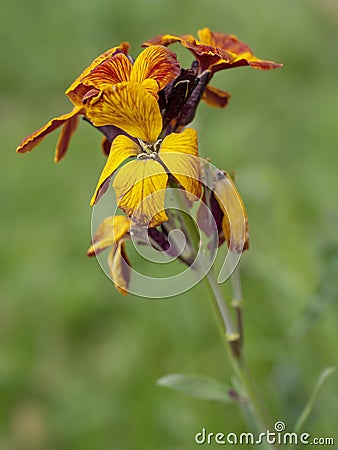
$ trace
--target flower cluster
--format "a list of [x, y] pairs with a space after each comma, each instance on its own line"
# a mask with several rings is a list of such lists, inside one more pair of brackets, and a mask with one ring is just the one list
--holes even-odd
[[[201, 99], [211, 106], [225, 108], [230, 97], [228, 93], [210, 85], [210, 80], [217, 71], [242, 66], [265, 70], [280, 67], [277, 63], [256, 58], [248, 46], [238, 40], [235, 36], [217, 33], [206, 28], [198, 32], [199, 40], [190, 35], [162, 35], [143, 43], [144, 49], [134, 61], [129, 54], [129, 44], [125, 42], [110, 49], [95, 59], [68, 88], [65, 93], [73, 104], [73, 111], [52, 119], [41, 128], [24, 139], [17, 148], [17, 152], [24, 153], [33, 149], [47, 134], [61, 127], [55, 153], [55, 162], [60, 161], [66, 154], [70, 140], [82, 116], [103, 134], [102, 149], [107, 158], [91, 200], [93, 206], [109, 186], [112, 178], [118, 206], [125, 214], [106, 218], [99, 227], [87, 254], [91, 256], [111, 246], [108, 259], [111, 275], [116, 286], [123, 294], [127, 293], [130, 275], [130, 265], [126, 256], [125, 243], [138, 228], [147, 228], [150, 241], [164, 251], [169, 251], [168, 232], [171, 216], [165, 206], [165, 196], [168, 185], [185, 193], [186, 202], [200, 201], [208, 205], [217, 227], [219, 245], [226, 241], [233, 252], [240, 252], [248, 247], [248, 232], [244, 208], [230, 175], [218, 170], [207, 170], [198, 153], [197, 131], [186, 127], [194, 118], [197, 107]], [[167, 47], [176, 41], [191, 52], [194, 58], [190, 68], [180, 68], [176, 54]], [[201, 212], [196, 215], [201, 230], [209, 234], [208, 217]], [[235, 204], [240, 205], [244, 219], [244, 226], [237, 225], [239, 214]], [[191, 259], [181, 256], [182, 261], [189, 264]], [[206, 178], [212, 179], [207, 186]]]

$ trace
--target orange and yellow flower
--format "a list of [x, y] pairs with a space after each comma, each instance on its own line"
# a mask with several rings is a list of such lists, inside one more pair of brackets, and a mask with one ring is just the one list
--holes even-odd
[[[180, 70], [175, 53], [162, 46], [156, 46], [144, 50], [136, 60], [134, 64], [128, 55], [129, 43], [123, 43], [119, 46], [112, 48], [95, 59], [68, 88], [65, 93], [75, 106], [71, 112], [52, 119], [42, 127], [24, 139], [17, 148], [17, 153], [24, 153], [33, 149], [47, 134], [62, 126], [61, 133], [56, 147], [55, 158], [56, 162], [60, 161], [65, 155], [71, 138], [77, 128], [79, 116], [86, 116], [86, 102], [91, 98], [98, 95], [106, 87], [125, 81], [134, 81], [140, 83], [156, 97], [158, 91], [173, 80], [179, 74]], [[104, 139], [103, 148], [107, 145]]]
[[173, 176], [186, 191], [189, 198], [199, 198], [201, 194], [200, 171], [198, 156], [197, 134], [195, 130], [187, 128], [181, 133], [172, 133], [162, 138], [162, 118], [156, 98], [140, 83], [133, 81], [129, 81], [110, 86], [103, 90], [100, 95], [90, 101], [87, 111], [87, 115], [95, 126], [104, 126], [112, 124], [120, 128], [131, 137], [120, 135], [113, 140], [108, 158], [100, 177], [92, 199], [91, 204], [95, 203], [99, 197], [107, 188], [110, 178], [129, 157], [135, 160], [126, 163], [118, 172], [114, 179], [113, 186], [116, 193], [119, 207], [138, 224], [154, 227], [168, 219], [164, 209], [164, 203], [165, 191], [169, 177]]
[[111, 277], [117, 289], [125, 296], [128, 292], [130, 277], [130, 264], [127, 257], [125, 249], [125, 243], [130, 237], [130, 231], [131, 221], [125, 216], [113, 216], [104, 219], [93, 238], [91, 247], [87, 251], [87, 256], [93, 256], [110, 247], [111, 247], [108, 257], [108, 265]]
[[[163, 45], [167, 46], [173, 43], [178, 42], [189, 50], [194, 56], [198, 62], [200, 72], [209, 71], [213, 74], [217, 71], [241, 66], [250, 66], [256, 69], [267, 70], [280, 67], [283, 65], [274, 62], [257, 58], [248, 45], [238, 40], [236, 36], [216, 32], [212, 32], [208, 27], [198, 31], [198, 40], [191, 35], [172, 35], [168, 34], [159, 36], [144, 43], [143, 46], [159, 45]], [[224, 107], [227, 103], [229, 97], [228, 93], [212, 86], [207, 86], [204, 93], [203, 98], [209, 105], [214, 106]]]
[[85, 107], [82, 101], [86, 93], [93, 88], [83, 84], [81, 80], [93, 70], [98, 65], [104, 61], [119, 53], [127, 53], [130, 45], [124, 41], [120, 46], [114, 47], [102, 54], [93, 61], [70, 86], [65, 92], [75, 107], [70, 112], [52, 119], [39, 129], [28, 136], [19, 144], [16, 150], [19, 153], [25, 153], [35, 148], [43, 139], [47, 135], [56, 129], [62, 127], [60, 135], [56, 147], [54, 162], [60, 161], [66, 154], [71, 138], [76, 130], [80, 116], [85, 114]]
[[81, 80], [83, 85], [92, 87], [91, 89], [95, 88], [97, 91], [101, 91], [108, 87], [122, 82], [129, 81], [142, 84], [145, 88], [157, 98], [157, 92], [162, 89], [174, 79], [180, 72], [180, 67], [176, 57], [176, 54], [160, 44], [143, 50], [133, 63], [127, 55], [121, 52], [106, 60], [101, 64], [97, 66]]

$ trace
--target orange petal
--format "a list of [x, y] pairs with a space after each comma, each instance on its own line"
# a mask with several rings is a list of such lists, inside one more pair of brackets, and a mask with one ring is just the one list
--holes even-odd
[[103, 91], [102, 95], [92, 100], [90, 105], [86, 113], [95, 126], [115, 125], [120, 128], [133, 137], [139, 138], [148, 143], [154, 143], [157, 139], [162, 129], [162, 119], [157, 101], [142, 85], [136, 82], [124, 82], [109, 87]]
[[65, 130], [59, 140], [58, 144], [57, 151], [63, 150], [63, 154], [65, 153], [66, 147], [64, 146], [68, 145], [71, 136], [75, 130], [78, 115], [83, 113], [83, 108], [74, 107], [72, 111], [56, 118], [52, 119], [42, 127], [25, 138], [19, 145], [16, 150], [19, 153], [24, 153], [31, 150], [37, 146], [43, 139], [47, 135], [56, 129], [65, 124], [69, 121], [71, 121], [71, 125]]
[[139, 146], [129, 138], [123, 135], [119, 135], [113, 141], [109, 155], [98, 182], [93, 196], [90, 203], [92, 205], [96, 202], [101, 195], [106, 191], [107, 187], [107, 182], [109, 179], [123, 162], [128, 158], [137, 155], [140, 151]]
[[158, 84], [158, 90], [161, 90], [175, 78], [177, 77], [180, 72], [180, 67], [175, 53], [163, 46], [159, 45], [154, 45], [143, 50], [134, 63], [131, 74], [130, 80], [142, 83], [145, 79], [154, 79]]
[[215, 42], [215, 46], [229, 51], [238, 55], [238, 54], [245, 53], [249, 53], [253, 54], [249, 46], [246, 44], [238, 40], [238, 38], [234, 35], [230, 35], [222, 33], [217, 32], [213, 33], [213, 34]]
[[235, 60], [233, 66], [239, 66], [248, 65], [253, 68], [258, 69], [264, 70], [268, 70], [282, 67], [283, 65], [284, 64], [276, 63], [273, 61], [266, 60], [262, 60], [250, 54], [240, 54]]
[[[268, 61], [262, 60], [256, 57], [248, 45], [238, 40], [236, 36], [215, 32], [217, 33], [213, 33], [215, 40], [215, 45], [219, 48], [223, 49], [232, 53], [234, 58], [233, 62], [231, 63], [231, 68], [232, 67], [243, 66], [248, 65], [254, 68], [258, 69], [267, 70], [282, 67], [282, 64], [279, 64], [272, 61]], [[220, 68], [218, 65], [213, 68], [219, 70], [230, 67], [227, 65]]]
[[169, 171], [177, 180], [187, 192], [188, 198], [195, 200], [201, 196], [201, 179], [200, 164], [198, 154], [197, 132], [193, 129], [187, 128], [181, 133], [170, 133], [163, 141], [159, 154], [160, 159], [165, 165]]
[[214, 192], [216, 198], [224, 214], [222, 222], [222, 227], [225, 239], [227, 240], [229, 247], [234, 253], [239, 253], [248, 248], [249, 236], [247, 214], [241, 198], [232, 179], [225, 173], [218, 172], [218, 178], [216, 181]]
[[192, 41], [182, 40], [182, 45], [189, 49], [193, 53], [195, 57], [199, 62], [200, 66], [200, 71], [203, 72], [206, 70], [212, 70], [213, 66], [221, 61], [230, 64], [233, 62], [233, 57], [232, 53], [225, 50], [221, 48], [212, 46], [202, 43], [197, 43], [196, 41]]
[[97, 66], [117, 53], [121, 52], [127, 54], [130, 46], [129, 42], [123, 42], [118, 46], [114, 47], [108, 50], [93, 60], [91, 64], [83, 71], [65, 92], [65, 93], [70, 99], [74, 104], [80, 106], [82, 103], [82, 99], [88, 88], [81, 83], [82, 79], [86, 76]]
[[77, 114], [64, 123], [62, 127], [60, 135], [57, 144], [54, 158], [54, 162], [58, 162], [65, 156], [71, 139], [73, 135], [77, 128], [79, 120], [79, 115]]
[[225, 91], [222, 90], [212, 86], [208, 85], [205, 89], [202, 98], [209, 106], [224, 108], [227, 105], [231, 95]]
[[127, 257], [125, 249], [125, 242], [119, 242], [117, 246], [113, 247], [111, 251], [108, 256], [108, 264], [111, 276], [115, 286], [118, 291], [124, 296], [128, 294], [128, 289], [129, 285], [131, 268], [130, 263]]
[[276, 63], [272, 61], [262, 60], [257, 58], [253, 55], [248, 53], [244, 54], [238, 54], [240, 55], [233, 54], [233, 60], [230, 62], [220, 58], [217, 62], [212, 62], [208, 68], [213, 73], [223, 70], [231, 68], [245, 66], [249, 66], [256, 69], [267, 70], [283, 67], [283, 64]]
[[120, 215], [114, 216], [105, 218], [101, 223], [98, 228], [93, 238], [91, 247], [88, 249], [87, 254], [88, 256], [92, 256], [100, 252], [110, 246], [115, 244], [125, 236], [126, 236], [130, 229], [130, 221], [128, 217]]
[[144, 226], [155, 227], [169, 219], [164, 210], [164, 200], [168, 177], [165, 170], [160, 163], [151, 158], [145, 159], [139, 159], [128, 163], [121, 168], [117, 174], [113, 182], [113, 186], [115, 190], [118, 202], [118, 206], [135, 222]]
[[102, 90], [109, 86], [125, 81], [129, 81], [131, 72], [133, 66], [129, 58], [123, 53], [119, 53], [105, 61], [100, 64], [90, 72], [87, 76], [82, 79], [82, 83], [88, 86], [92, 86], [98, 90]]

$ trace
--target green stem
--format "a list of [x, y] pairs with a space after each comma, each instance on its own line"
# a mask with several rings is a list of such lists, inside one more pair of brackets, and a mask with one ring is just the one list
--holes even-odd
[[[262, 397], [251, 375], [243, 354], [241, 347], [241, 335], [234, 329], [233, 322], [225, 302], [219, 285], [211, 268], [208, 274], [204, 279], [204, 286], [207, 290], [214, 304], [218, 311], [218, 316], [222, 321], [224, 331], [225, 329], [226, 340], [230, 349], [229, 353], [232, 366], [242, 391], [242, 395], [248, 400], [248, 405], [241, 405], [242, 412], [246, 420], [257, 433], [264, 432], [268, 430], [274, 430], [272, 421], [267, 410]], [[276, 448], [275, 446], [264, 442], [261, 448], [271, 449]]]
[[[224, 327], [226, 331], [226, 339], [230, 346], [231, 362], [236, 374], [240, 380], [246, 394], [249, 400], [252, 405], [253, 411], [256, 415], [260, 426], [258, 427], [261, 431], [264, 430], [271, 429], [272, 422], [267, 412], [261, 396], [252, 378], [245, 360], [243, 352], [237, 350], [233, 345], [236, 339], [238, 340], [240, 336], [237, 330], [235, 330], [231, 318], [230, 329], [228, 320], [225, 320], [224, 312], [227, 308], [223, 295], [212, 270], [208, 274], [205, 278], [205, 285], [207, 286], [209, 294], [211, 294], [216, 301], [214, 303], [219, 309], [219, 315], [223, 320]], [[229, 310], [226, 315], [230, 315]]]
[[236, 342], [239, 338], [239, 334], [235, 327], [232, 317], [228, 308], [224, 300], [222, 292], [214, 274], [212, 268], [207, 274], [204, 279], [206, 288], [208, 288], [209, 294], [212, 298], [213, 302], [217, 309], [219, 315], [224, 326], [225, 335], [227, 342]]
[[[248, 405], [241, 405], [243, 414], [256, 432], [265, 432], [272, 429], [273, 423], [266, 409], [263, 399], [250, 373], [243, 354], [242, 347], [243, 340], [242, 319], [242, 297], [240, 281], [238, 269], [234, 272], [232, 280], [234, 292], [234, 298], [233, 305], [236, 313], [237, 321], [237, 327], [234, 323], [232, 316], [226, 303], [220, 286], [211, 267], [204, 277], [202, 283], [213, 303], [218, 320], [221, 325], [222, 333], [229, 345], [231, 363], [243, 394], [248, 401]], [[207, 263], [200, 244], [200, 234], [195, 222], [185, 214], [180, 215], [184, 226], [184, 232], [192, 245], [195, 255], [199, 254], [199, 264], [196, 270], [205, 273]], [[175, 198], [177, 206], [183, 211], [187, 211], [187, 207], [182, 197], [183, 193], [178, 189]], [[272, 445], [264, 442], [261, 448], [271, 449], [276, 448]]]

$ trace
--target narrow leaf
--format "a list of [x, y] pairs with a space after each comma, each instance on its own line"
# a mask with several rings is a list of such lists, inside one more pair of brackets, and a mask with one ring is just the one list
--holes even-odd
[[336, 369], [335, 367], [328, 367], [322, 371], [319, 377], [312, 394], [308, 402], [299, 417], [296, 423], [293, 432], [297, 433], [301, 430], [309, 416], [312, 411], [320, 390], [324, 383], [327, 379]]
[[170, 374], [160, 378], [157, 382], [157, 384], [185, 394], [191, 397], [206, 400], [214, 400], [227, 403], [239, 400], [239, 395], [231, 388], [227, 385], [208, 377], [197, 375], [174, 374]]

